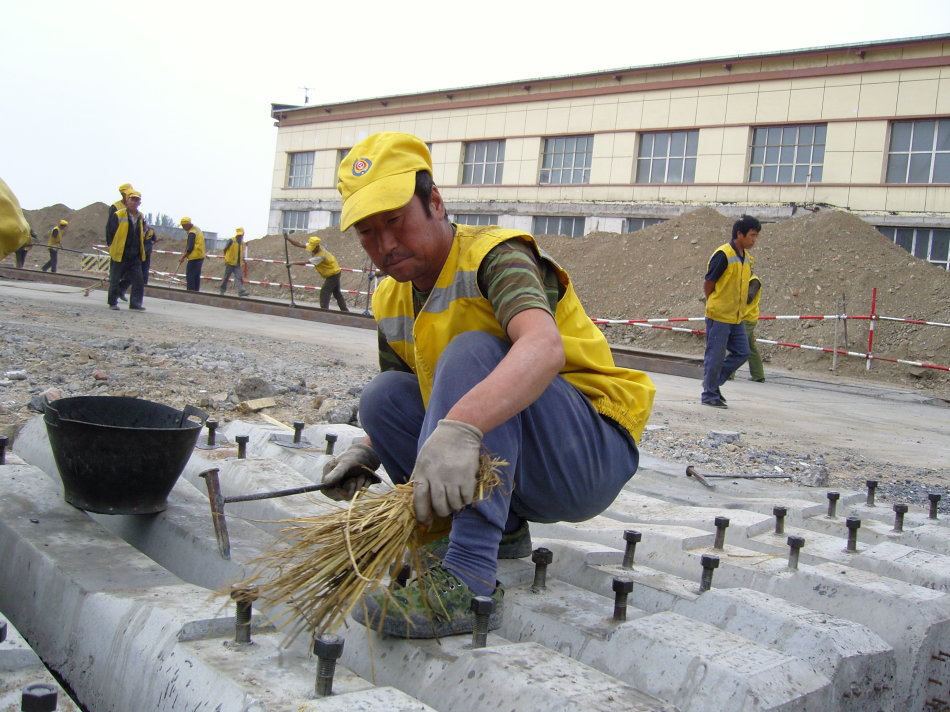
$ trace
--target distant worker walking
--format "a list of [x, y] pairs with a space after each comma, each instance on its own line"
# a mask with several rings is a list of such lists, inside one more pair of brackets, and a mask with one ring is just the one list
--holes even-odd
[[196, 292], [200, 291], [200, 283], [203, 261], [206, 254], [203, 234], [201, 230], [192, 223], [190, 217], [183, 217], [179, 222], [188, 235], [185, 250], [179, 261], [179, 265], [187, 260], [186, 271], [186, 290]]
[[110, 257], [110, 280], [107, 301], [111, 310], [119, 310], [118, 302], [122, 280], [127, 280], [130, 286], [129, 309], [136, 311], [146, 311], [143, 305], [144, 289], [142, 266], [145, 259], [144, 239], [147, 228], [144, 217], [139, 211], [141, 196], [137, 191], [131, 190], [126, 193], [126, 206], [118, 210], [110, 217], [106, 236]]
[[757, 276], [753, 275], [750, 279], [747, 299], [748, 303], [742, 318], [747, 335], [749, 350], [748, 362], [750, 375], [750, 380], [757, 382], [765, 382], [765, 375], [763, 362], [755, 341], [755, 330], [760, 313], [759, 306], [761, 295], [761, 279]]
[[49, 234], [48, 243], [49, 259], [41, 268], [45, 273], [48, 269], [53, 273], [57, 272], [58, 251], [62, 244], [62, 238], [69, 225], [68, 221], [62, 218], [59, 222], [57, 227], [53, 227]]
[[237, 227], [235, 236], [226, 243], [223, 253], [225, 265], [225, 270], [220, 290], [220, 294], [224, 295], [231, 277], [233, 274], [235, 286], [239, 296], [245, 296], [249, 293], [245, 289], [243, 278], [243, 270], [245, 262], [243, 238], [244, 240], [244, 227]]
[[748, 304], [749, 284], [755, 259], [747, 251], [753, 247], [761, 229], [761, 223], [754, 217], [744, 215], [733, 225], [731, 241], [719, 247], [710, 259], [704, 280], [706, 340], [703, 385], [701, 403], [712, 407], [728, 408], [720, 390], [721, 386], [749, 357], [748, 337], [743, 320]]
[[320, 292], [320, 307], [328, 310], [331, 296], [335, 298], [340, 310], [345, 312], [349, 311], [340, 286], [341, 269], [336, 259], [329, 251], [322, 247], [320, 238], [316, 236], [310, 237], [306, 245], [287, 236], [286, 240], [297, 247], [305, 249], [313, 256], [306, 262], [292, 263], [299, 265], [312, 264], [320, 276], [324, 278], [324, 282]]

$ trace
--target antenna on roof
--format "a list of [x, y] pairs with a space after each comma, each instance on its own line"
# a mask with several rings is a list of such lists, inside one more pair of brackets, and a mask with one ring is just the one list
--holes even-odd
[[304, 104], [308, 104], [309, 102], [309, 91], [315, 88], [311, 87], [299, 87], [304, 90], [305, 95], [304, 100]]

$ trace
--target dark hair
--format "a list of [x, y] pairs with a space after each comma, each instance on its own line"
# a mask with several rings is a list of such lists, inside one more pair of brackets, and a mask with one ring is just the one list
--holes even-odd
[[742, 215], [734, 224], [732, 230], [732, 238], [734, 239], [740, 234], [746, 235], [750, 230], [761, 231], [761, 224], [759, 220], [749, 215]]
[[431, 217], [431, 212], [430, 203], [434, 182], [432, 176], [428, 171], [421, 170], [416, 172], [416, 178], [414, 195], [419, 197], [427, 217]]

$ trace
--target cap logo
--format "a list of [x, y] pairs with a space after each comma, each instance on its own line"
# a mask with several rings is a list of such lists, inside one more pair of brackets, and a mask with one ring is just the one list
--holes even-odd
[[359, 158], [354, 161], [352, 168], [352, 174], [356, 177], [360, 177], [366, 174], [372, 165], [372, 161], [367, 158]]

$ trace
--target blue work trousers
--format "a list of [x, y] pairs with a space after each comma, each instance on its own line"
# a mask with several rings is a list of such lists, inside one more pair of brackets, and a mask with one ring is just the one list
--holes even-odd
[[[483, 436], [483, 447], [496, 458], [511, 463], [501, 469], [503, 484], [485, 500], [455, 512], [444, 565], [466, 583], [477, 595], [488, 595], [494, 590], [498, 547], [503, 532], [515, 530], [523, 520], [542, 522], [587, 520], [606, 509], [638, 468], [638, 449], [627, 430], [597, 413], [584, 395], [559, 375], [532, 405]], [[404, 483], [411, 477], [418, 450], [453, 405], [493, 370], [507, 353], [511, 345], [484, 332], [467, 332], [455, 338], [438, 360], [428, 409], [423, 405], [416, 376], [407, 372], [383, 371], [364, 389], [360, 405], [360, 420], [393, 483]]]
[[702, 402], [711, 402], [721, 398], [720, 387], [749, 358], [749, 349], [748, 336], [743, 323], [731, 324], [706, 318], [706, 342], [704, 360], [703, 390], [701, 397]]
[[200, 280], [203, 263], [203, 258], [201, 259], [187, 260], [186, 265], [186, 290], [196, 292], [200, 291]]

